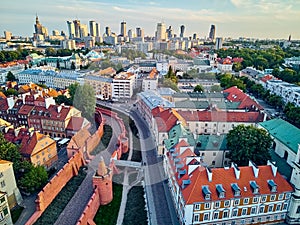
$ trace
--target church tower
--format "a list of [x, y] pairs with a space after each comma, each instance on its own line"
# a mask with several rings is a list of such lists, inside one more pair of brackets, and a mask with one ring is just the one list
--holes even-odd
[[286, 222], [289, 224], [300, 224], [300, 144], [298, 144], [298, 150], [297, 155], [295, 159], [292, 174], [290, 182], [294, 185], [294, 188], [295, 190], [291, 197], [290, 204], [287, 215]]
[[93, 186], [98, 189], [98, 192], [100, 196], [100, 203], [101, 205], [105, 205], [111, 202], [113, 198], [112, 180], [113, 172], [111, 169], [106, 166], [104, 160], [102, 156], [101, 156], [97, 171], [93, 177]]

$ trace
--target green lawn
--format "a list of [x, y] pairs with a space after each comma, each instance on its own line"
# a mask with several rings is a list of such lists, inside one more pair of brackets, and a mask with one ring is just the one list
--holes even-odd
[[123, 187], [121, 184], [113, 183], [113, 201], [107, 205], [103, 206], [100, 206], [100, 207], [95, 217], [94, 216], [94, 221], [96, 224], [103, 225], [115, 225], [117, 221], [118, 215], [122, 197], [122, 191]]
[[21, 214], [24, 208], [20, 206], [17, 206], [11, 210], [11, 215], [13, 223], [15, 223], [17, 221]]
[[124, 218], [123, 223], [123, 225], [146, 225], [148, 224], [147, 219], [147, 212], [145, 209], [145, 207], [144, 190], [142, 186], [134, 186], [129, 192], [126, 205]]

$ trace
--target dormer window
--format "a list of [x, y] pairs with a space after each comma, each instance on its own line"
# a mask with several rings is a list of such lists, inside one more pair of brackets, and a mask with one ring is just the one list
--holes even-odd
[[225, 198], [225, 191], [222, 185], [223, 184], [217, 184], [216, 187], [216, 189], [218, 193], [219, 198]]
[[267, 183], [268, 181], [268, 185], [272, 193], [273, 192], [277, 192], [277, 184], [272, 180], [268, 180]]
[[211, 198], [211, 191], [210, 191], [208, 186], [202, 186], [202, 190], [205, 200], [210, 200]]
[[239, 184], [233, 183], [235, 184], [231, 184], [232, 189], [234, 193], [234, 196], [240, 196], [240, 192], [241, 194], [240, 189], [238, 185]]
[[259, 187], [255, 181], [250, 181], [250, 185], [252, 189], [253, 194], [258, 194], [259, 192]]

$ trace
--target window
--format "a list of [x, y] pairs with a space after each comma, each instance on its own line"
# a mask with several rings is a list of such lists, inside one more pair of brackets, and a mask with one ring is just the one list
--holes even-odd
[[3, 172], [0, 172], [0, 178], [3, 177]]
[[219, 212], [217, 211], [213, 213], [213, 218], [214, 220], [219, 219]]
[[253, 199], [253, 203], [257, 203], [258, 201], [258, 197], [254, 197]]
[[282, 210], [287, 210], [288, 206], [288, 203], [284, 203], [283, 206]]
[[199, 214], [195, 214], [194, 217], [194, 221], [197, 222], [199, 221]]
[[236, 217], [238, 214], [238, 209], [233, 209], [232, 212], [232, 217]]
[[242, 215], [246, 215], [247, 213], [247, 208], [243, 208], [242, 211]]
[[199, 210], [200, 208], [200, 204], [195, 204], [195, 210]]
[[5, 197], [3, 197], [0, 199], [0, 203], [3, 203], [5, 201]]
[[227, 200], [224, 202], [224, 206], [227, 207], [230, 205], [230, 201], [228, 200]]
[[1, 181], [0, 184], [2, 188], [5, 187], [5, 181]]
[[280, 211], [281, 209], [282, 204], [277, 204], [276, 207], [276, 211]]
[[216, 156], [216, 152], [213, 152], [213, 156]]
[[228, 210], [224, 210], [223, 213], [223, 218], [228, 218], [229, 215], [229, 211]]
[[204, 204], [204, 208], [207, 209], [211, 208], [210, 207], [210, 203], [208, 202], [207, 202]]
[[285, 199], [289, 199], [291, 197], [291, 193], [286, 193], [285, 198]]
[[218, 201], [219, 202], [215, 202], [215, 208], [219, 208], [220, 206], [220, 202]]
[[298, 206], [297, 209], [296, 213], [299, 214], [300, 212], [300, 206]]
[[234, 203], [235, 206], [240, 204], [240, 199], [236, 199], [235, 198]]
[[271, 195], [270, 199], [271, 201], [275, 201], [276, 197], [276, 195]]
[[268, 212], [272, 212], [274, 207], [274, 205], [269, 205], [268, 208]]
[[249, 198], [246, 198], [243, 200], [243, 204], [248, 204], [249, 202]]
[[[215, 165], [215, 161], [212, 161], [212, 165], [214, 166]], [[221, 197], [220, 196], [220, 198], [221, 198]]]
[[266, 202], [266, 196], [262, 196], [261, 201], [262, 202]]
[[278, 196], [278, 200], [282, 200], [284, 196], [284, 194], [279, 194]]
[[252, 214], [256, 214], [256, 207], [252, 207], [250, 212], [251, 216]]
[[209, 220], [209, 213], [204, 213], [203, 221], [204, 220], [205, 221]]

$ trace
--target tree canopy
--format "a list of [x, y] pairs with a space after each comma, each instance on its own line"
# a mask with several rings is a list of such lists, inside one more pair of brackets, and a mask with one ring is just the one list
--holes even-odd
[[13, 73], [10, 71], [7, 73], [6, 80], [9, 81], [16, 81], [17, 80]]
[[229, 154], [229, 158], [239, 166], [244, 166], [248, 165], [250, 159], [251, 160], [258, 165], [265, 165], [270, 158], [271, 158], [269, 150], [272, 144], [272, 140], [269, 134], [265, 130], [251, 126], [240, 125], [228, 132], [227, 138], [227, 146], [230, 151]]
[[82, 116], [86, 118], [90, 121], [94, 118], [94, 114], [96, 105], [96, 101], [95, 92], [92, 86], [88, 84], [83, 84], [85, 85], [81, 85], [77, 86], [75, 94], [73, 98], [73, 106], [82, 112]]
[[204, 92], [204, 89], [202, 85], [198, 84], [199, 85], [196, 85], [193, 91], [194, 92]]

